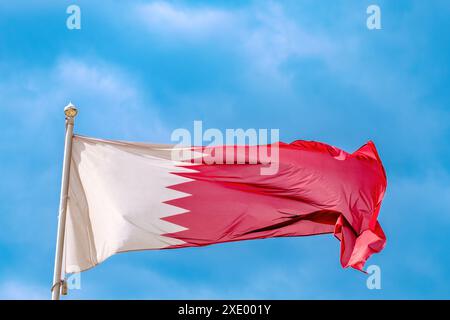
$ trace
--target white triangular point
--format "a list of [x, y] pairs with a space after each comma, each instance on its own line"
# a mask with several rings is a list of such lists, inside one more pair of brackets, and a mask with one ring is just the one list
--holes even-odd
[[[188, 229], [186, 227], [160, 219], [167, 217], [190, 212], [190, 211], [184, 208], [178, 207], [172, 204], [164, 203], [169, 201], [191, 196], [191, 194], [172, 189], [171, 187], [195, 180], [183, 177], [172, 173], [190, 173], [197, 172], [194, 168], [197, 164], [190, 161], [194, 159], [201, 158], [206, 154], [194, 151], [184, 153], [184, 157], [181, 157], [176, 161], [164, 159], [159, 159], [165, 172], [170, 174], [170, 178], [166, 180], [170, 183], [164, 184], [164, 191], [159, 196], [158, 207], [154, 212], [159, 212], [158, 217], [161, 222], [157, 222], [157, 224], [164, 223], [167, 231], [167, 227], [171, 229], [171, 231], [165, 233], [173, 233], [186, 230]], [[177, 150], [175, 151], [190, 150], [190, 148], [161, 148], [160, 151], [170, 151]], [[180, 245], [186, 242], [165, 236], [161, 236], [178, 241]], [[158, 159], [154, 157], [153, 161], [158, 161]], [[186, 167], [188, 166], [193, 167], [192, 169]]]
[[194, 180], [177, 175], [173, 173], [186, 173], [194, 172], [196, 171], [179, 166], [187, 163], [173, 161], [147, 155], [146, 157], [150, 159], [155, 170], [151, 171], [151, 179], [152, 183], [151, 192], [151, 208], [149, 208], [150, 214], [143, 216], [137, 223], [139, 227], [147, 230], [151, 230], [157, 234], [162, 243], [163, 247], [167, 246], [184, 244], [184, 241], [163, 235], [166, 234], [175, 233], [188, 229], [183, 226], [162, 219], [167, 217], [189, 212], [190, 211], [165, 202], [191, 196], [190, 194], [172, 189], [170, 187]]
[[[191, 194], [175, 190], [170, 187], [189, 182], [194, 180], [175, 174], [178, 173], [189, 173], [198, 172], [194, 169], [197, 164], [191, 161], [207, 155], [201, 152], [193, 151], [188, 147], [182, 147], [178, 148], [155, 148], [155, 151], [171, 152], [174, 151], [189, 151], [181, 154], [184, 156], [177, 158], [178, 161], [161, 158], [157, 156], [145, 155], [145, 157], [151, 158], [153, 165], [160, 169], [154, 171], [156, 181], [161, 181], [158, 191], [154, 193], [155, 198], [154, 205], [152, 212], [152, 223], [156, 228], [160, 228], [160, 237], [166, 240], [171, 245], [178, 245], [186, 243], [179, 239], [163, 235], [188, 230], [183, 226], [161, 219], [167, 217], [190, 212], [188, 210], [165, 202], [191, 196]], [[193, 168], [185, 168], [188, 166]]]

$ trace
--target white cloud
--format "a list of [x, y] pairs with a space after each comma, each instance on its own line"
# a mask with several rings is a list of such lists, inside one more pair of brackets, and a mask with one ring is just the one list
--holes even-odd
[[279, 69], [282, 64], [291, 58], [312, 57], [324, 60], [325, 63], [334, 52], [334, 44], [325, 35], [311, 32], [302, 27], [298, 22], [291, 18], [279, 4], [269, 2], [268, 5], [259, 7], [248, 11], [245, 16], [247, 21], [247, 28], [240, 30], [240, 41], [243, 45], [249, 61], [253, 61], [254, 65], [261, 71], [275, 77], [286, 77], [286, 74], [282, 75]]
[[[76, 121], [76, 132], [86, 127], [95, 131], [81, 133], [88, 135], [99, 135], [106, 138], [111, 137], [123, 139], [137, 139], [157, 142], [171, 137], [158, 117], [157, 107], [148, 92], [142, 88], [136, 80], [125, 72], [114, 66], [100, 61], [86, 61], [69, 57], [62, 57], [50, 69], [18, 70], [11, 77], [0, 83], [0, 93], [3, 97], [2, 112], [6, 112], [21, 123], [22, 127], [32, 131], [40, 131], [43, 126], [49, 126], [54, 120], [63, 123], [63, 107], [71, 100], [79, 109], [79, 115]], [[17, 123], [12, 131], [17, 132]]]
[[50, 296], [50, 288], [46, 288], [37, 285], [14, 280], [7, 280], [0, 284], [0, 299], [5, 300], [37, 300], [48, 299]]
[[233, 18], [228, 11], [209, 8], [191, 8], [178, 6], [174, 6], [166, 2], [158, 2], [160, 1], [138, 5], [135, 9], [139, 21], [145, 24], [150, 32], [167, 33], [198, 38], [210, 35], [230, 25]]
[[287, 15], [282, 6], [273, 2], [267, 2], [238, 9], [226, 9], [215, 7], [190, 7], [164, 2], [154, 2], [149, 4], [139, 4], [134, 9], [139, 24], [144, 25], [151, 34], [161, 36], [162, 41], [183, 45], [183, 41], [206, 41], [207, 45], [237, 53], [245, 58], [250, 71], [276, 77], [283, 77], [279, 69], [280, 65], [292, 57], [314, 57], [328, 60], [334, 52], [334, 44], [323, 34], [319, 34], [308, 31]]

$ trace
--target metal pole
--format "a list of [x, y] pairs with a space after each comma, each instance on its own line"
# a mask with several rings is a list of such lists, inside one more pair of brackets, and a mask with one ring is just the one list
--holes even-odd
[[59, 300], [61, 291], [61, 286], [63, 279], [61, 280], [65, 232], [66, 218], [67, 204], [69, 184], [69, 178], [71, 157], [74, 120], [77, 114], [77, 110], [75, 106], [70, 103], [65, 107], [64, 111], [66, 118], [66, 127], [65, 140], [64, 155], [61, 187], [59, 211], [58, 226], [56, 247], [54, 271], [52, 290], [52, 300]]

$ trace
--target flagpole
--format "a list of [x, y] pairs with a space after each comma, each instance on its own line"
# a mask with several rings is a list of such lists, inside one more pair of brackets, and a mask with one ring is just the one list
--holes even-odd
[[63, 282], [63, 278], [61, 280], [65, 232], [66, 218], [67, 204], [69, 184], [70, 162], [71, 162], [72, 144], [74, 120], [78, 112], [75, 106], [71, 102], [65, 107], [64, 111], [66, 123], [64, 155], [60, 198], [59, 211], [58, 224], [55, 259], [53, 283], [51, 291], [52, 291], [52, 300], [59, 300], [61, 291], [61, 285]]

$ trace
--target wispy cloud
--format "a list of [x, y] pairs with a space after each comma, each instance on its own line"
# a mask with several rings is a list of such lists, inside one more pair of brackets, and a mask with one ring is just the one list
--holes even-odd
[[244, 45], [244, 48], [249, 56], [250, 61], [255, 61], [259, 67], [266, 71], [272, 71], [277, 70], [279, 66], [291, 58], [313, 57], [316, 59], [322, 59], [325, 61], [334, 54], [335, 49], [335, 45], [325, 34], [321, 34], [305, 28], [297, 21], [287, 14], [282, 6], [273, 2], [269, 2], [268, 4], [254, 8], [249, 8], [244, 16], [247, 27], [238, 31], [240, 39]]
[[147, 27], [149, 32], [155, 33], [170, 34], [181, 37], [204, 38], [225, 31], [233, 23], [233, 15], [226, 11], [214, 8], [204, 7], [194, 8], [186, 6], [176, 6], [166, 2], [157, 1], [156, 2], [140, 4], [134, 8], [137, 19]]
[[[113, 65], [98, 60], [86, 61], [81, 59], [63, 56], [50, 68], [23, 70], [17, 70], [8, 77], [0, 82], [0, 93], [4, 99], [1, 113], [7, 113], [29, 130], [39, 130], [53, 121], [63, 122], [62, 107], [70, 101], [78, 106], [80, 112], [83, 116], [77, 124], [77, 132], [82, 132], [87, 135], [95, 135], [120, 137], [124, 139], [130, 136], [139, 137], [144, 140], [157, 140], [166, 139], [169, 135], [158, 115], [158, 108], [153, 101], [150, 93], [141, 88], [138, 81], [123, 71]], [[86, 128], [97, 128], [94, 132], [90, 130], [82, 131]], [[96, 126], [95, 123], [104, 123], [108, 125]], [[17, 125], [12, 130], [17, 131]]]
[[9, 300], [37, 300], [48, 299], [50, 296], [50, 289], [42, 287], [38, 285], [27, 283], [20, 281], [12, 280], [12, 279], [0, 283], [0, 299]]
[[208, 5], [198, 6], [190, 6], [161, 1], [144, 4], [139, 4], [134, 7], [134, 13], [139, 23], [146, 27], [147, 31], [152, 34], [161, 36], [162, 41], [183, 45], [185, 40], [206, 42], [211, 45], [226, 48], [235, 54], [245, 57], [248, 66], [253, 66], [259, 72], [271, 76], [281, 76], [278, 69], [282, 63], [293, 57], [311, 57], [327, 59], [333, 54], [334, 45], [327, 36], [310, 31], [302, 27], [286, 13], [282, 6], [274, 2], [267, 2], [249, 5], [237, 9], [223, 8]]

